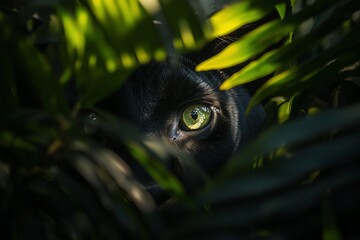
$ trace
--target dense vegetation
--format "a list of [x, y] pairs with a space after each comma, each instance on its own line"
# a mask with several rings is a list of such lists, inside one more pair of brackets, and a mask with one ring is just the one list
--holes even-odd
[[[359, 7], [358, 0], [278, 1], [272, 0], [250, 0], [236, 1], [207, 20], [200, 9], [196, 15], [187, 1], [88, 0], [0, 1], [0, 217], [0, 239], [249, 239], [360, 239], [360, 165], [360, 81], [359, 66], [360, 60]], [[196, 49], [215, 38], [229, 33], [244, 25], [262, 18], [275, 9], [280, 17], [261, 25], [213, 57], [198, 65], [198, 71], [227, 68], [252, 59], [252, 61], [222, 84], [221, 89], [225, 90], [267, 76], [252, 98], [249, 109], [256, 103], [264, 102], [267, 113], [266, 127], [258, 137], [229, 161], [222, 171], [194, 196], [187, 195], [180, 181], [167, 170], [162, 163], [176, 153], [159, 143], [147, 144], [137, 129], [114, 116], [104, 113], [102, 119], [96, 119], [83, 113], [119, 87], [136, 67], [152, 60], [162, 61], [169, 54], [178, 54]], [[165, 215], [158, 211], [150, 197], [132, 177], [126, 163], [102, 142], [103, 136], [122, 146], [178, 201], [172, 212]], [[160, 32], [152, 20], [160, 20], [165, 26]], [[271, 48], [273, 43], [284, 41], [283, 47]]]

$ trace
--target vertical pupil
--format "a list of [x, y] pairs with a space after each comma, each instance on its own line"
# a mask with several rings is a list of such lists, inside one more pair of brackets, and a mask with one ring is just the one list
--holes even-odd
[[193, 120], [196, 120], [198, 116], [197, 111], [193, 110], [195, 111], [190, 112], [192, 113], [190, 114]]

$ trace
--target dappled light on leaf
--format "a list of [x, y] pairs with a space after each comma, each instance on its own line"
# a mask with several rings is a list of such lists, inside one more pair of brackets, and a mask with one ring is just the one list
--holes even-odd
[[216, 13], [210, 18], [210, 22], [213, 28], [213, 36], [216, 37], [222, 36], [236, 30], [241, 27], [245, 25], [253, 22], [260, 19], [265, 16], [265, 14], [272, 9], [266, 6], [265, 2], [262, 3], [264, 4], [263, 8], [259, 8], [253, 7], [251, 1], [243, 1], [241, 2], [232, 4], [228, 6], [223, 10]]
[[268, 46], [277, 42], [283, 38], [287, 33], [293, 29], [293, 27], [289, 25], [283, 24], [278, 20], [274, 20], [270, 22], [259, 27], [255, 30], [249, 33], [239, 40], [235, 42], [226, 48], [219, 54], [199, 64], [196, 69], [199, 71], [203, 71], [210, 70], [217, 68], [225, 68], [230, 67], [243, 62], [265, 50]]
[[[85, 106], [93, 104], [119, 87], [133, 68], [139, 64], [143, 64], [148, 62], [154, 58], [159, 60], [166, 55], [158, 53], [162, 49], [161, 42], [149, 15], [142, 8], [138, 1], [106, 1], [98, 0], [96, 1], [90, 1], [89, 4], [75, 4], [75, 15], [70, 11], [64, 8], [59, 9], [60, 15], [63, 22], [65, 34], [67, 38], [69, 57], [75, 61], [78, 88], [82, 94], [82, 101]], [[139, 35], [143, 34], [151, 38], [144, 41], [140, 38], [130, 37], [136, 33]], [[100, 90], [99, 99], [89, 97]], [[110, 73], [115, 75], [111, 80], [106, 76]], [[88, 12], [87, 8], [92, 9], [93, 15]], [[107, 81], [107, 84], [102, 84], [103, 81]]]

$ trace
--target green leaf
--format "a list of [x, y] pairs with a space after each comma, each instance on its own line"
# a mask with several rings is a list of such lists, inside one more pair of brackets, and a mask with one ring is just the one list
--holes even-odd
[[[346, 15], [341, 15], [339, 16], [333, 16], [326, 21], [315, 31], [311, 32], [303, 37], [298, 38], [294, 41], [283, 48], [271, 50], [258, 59], [252, 62], [226, 80], [220, 88], [222, 89], [226, 89], [249, 82], [268, 75], [283, 68], [305, 51], [314, 46], [311, 43], [317, 43], [320, 39], [329, 34], [337, 27], [341, 26], [342, 22], [347, 20], [348, 16]], [[354, 9], [353, 4], [345, 4], [338, 8], [336, 12], [346, 12]], [[352, 40], [356, 37], [352, 34], [351, 40], [352, 44], [357, 43]], [[350, 41], [345, 36], [343, 41]], [[329, 62], [332, 59], [328, 59]]]
[[[294, 184], [298, 184], [307, 176], [316, 171], [320, 171], [336, 167], [341, 164], [345, 164], [356, 159], [360, 156], [360, 149], [355, 148], [360, 142], [360, 133], [357, 132], [348, 136], [336, 138], [329, 142], [323, 142], [306, 147], [292, 153], [294, 156], [289, 159], [274, 159], [275, 162], [268, 166], [255, 171], [245, 173], [234, 177], [231, 181], [221, 182], [217, 185], [215, 181], [210, 188], [200, 195], [200, 199], [204, 202], [213, 204], [217, 204], [221, 202], [231, 201], [259, 197]], [[222, 194], [215, 194], [214, 188], [222, 189]], [[227, 174], [226, 169], [222, 174]]]
[[[220, 53], [209, 59], [199, 64], [196, 68], [197, 71], [205, 71], [215, 69], [221, 69], [233, 66], [241, 63], [256, 55], [265, 50], [269, 46], [274, 43], [278, 41], [291, 31], [293, 30], [293, 26], [284, 24], [279, 20], [273, 20], [259, 27], [251, 32], [247, 34], [239, 40], [235, 42], [227, 47]], [[223, 84], [221, 89], [226, 89], [229, 87]]]
[[36, 50], [32, 46], [25, 42], [19, 42], [18, 45], [19, 56], [22, 56], [23, 59], [27, 59], [29, 61], [24, 61], [23, 66], [22, 66], [32, 84], [44, 107], [47, 111], [53, 114], [57, 114], [59, 113], [66, 114], [70, 111], [67, 107], [65, 98], [61, 90], [59, 83], [56, 78], [52, 73], [51, 69], [48, 63], [42, 55]]
[[[152, 59], [161, 60], [165, 58], [165, 54], [161, 42], [151, 18], [141, 6], [138, 1], [130, 0], [121, 2], [112, 0], [107, 1], [99, 0], [101, 1], [80, 2], [83, 4], [74, 4], [74, 10], [62, 7], [58, 8], [59, 15], [63, 25], [68, 51], [67, 58], [67, 71], [74, 72], [76, 77], [77, 87], [80, 93], [80, 105], [86, 107], [92, 106], [97, 102], [116, 90], [125, 80], [133, 69], [139, 64], [144, 64], [148, 62]], [[146, 38], [139, 38], [140, 34], [146, 36]]]
[[284, 19], [286, 12], [286, 3], [282, 3], [278, 4], [275, 6], [279, 14], [281, 19]]
[[[43, 106], [49, 113], [56, 114], [67, 114], [69, 110], [67, 109], [66, 102], [58, 82], [51, 69], [48, 62], [42, 54], [25, 38], [20, 38], [18, 32], [10, 27], [12, 23], [9, 23], [4, 15], [0, 11], [0, 26], [5, 26], [2, 28], [3, 37], [0, 43], [7, 45], [0, 57], [1, 63], [1, 68], [6, 67], [0, 74], [1, 78], [4, 78], [2, 89], [2, 93], [4, 104], [4, 108], [13, 111], [19, 106], [17, 87], [22, 88], [24, 86], [16, 86], [16, 83], [20, 81], [16, 78], [26, 78], [22, 81], [30, 82], [37, 94]], [[12, 55], [18, 56], [14, 62], [5, 59]]]
[[[80, 94], [80, 106], [85, 107], [91, 106], [119, 88], [138, 64], [145, 64], [152, 60], [162, 61], [166, 56], [165, 48], [169, 51], [174, 48], [179, 49], [193, 49], [202, 45], [208, 34], [207, 28], [191, 9], [189, 4], [185, 1], [164, 1], [156, 4], [133, 0], [118, 1], [114, 0], [94, 0], [92, 1], [81, 1], [73, 5], [74, 9], [59, 7], [58, 11], [62, 22], [68, 51], [67, 67], [64, 76], [68, 76], [70, 72], [74, 72]], [[154, 24], [153, 18], [163, 21], [158, 25]]]
[[[194, 11], [188, 1], [164, 0], [160, 0], [161, 13], [157, 12], [155, 16], [158, 16], [162, 26], [168, 29], [163, 29], [165, 32], [162, 33], [164, 43], [169, 42], [178, 50], [194, 50], [204, 45], [205, 41], [210, 38], [210, 28], [205, 19], [200, 19], [198, 15]], [[170, 54], [175, 53], [168, 47], [167, 49]]]
[[[263, 99], [271, 95], [275, 95], [284, 92], [284, 87], [286, 86], [286, 92], [291, 93], [300, 91], [315, 86], [321, 82], [325, 82], [332, 79], [336, 79], [336, 77], [341, 75], [340, 71], [347, 66], [351, 65], [359, 59], [355, 52], [360, 51], [360, 47], [357, 43], [353, 41], [356, 32], [351, 32], [353, 33], [348, 35], [347, 41], [344, 40], [336, 46], [330, 49], [302, 66], [285, 71], [271, 78], [263, 85], [259, 88], [250, 101], [247, 108], [247, 112]], [[336, 61], [330, 61], [336, 57]], [[322, 68], [326, 63], [330, 63]]]
[[[231, 204], [229, 208], [225, 207], [216, 210], [206, 214], [200, 214], [194, 215], [182, 224], [177, 225], [169, 229], [166, 233], [169, 236], [177, 235], [175, 236], [187, 236], [195, 235], [199, 229], [211, 229], [219, 231], [236, 232], [240, 226], [246, 226], [250, 224], [255, 227], [259, 222], [273, 223], [274, 219], [288, 219], [292, 217], [299, 217], [297, 223], [302, 225], [298, 226], [298, 231], [303, 230], [307, 227], [314, 227], [306, 221], [309, 219], [303, 216], [304, 211], [314, 204], [314, 201], [320, 200], [324, 192], [329, 189], [336, 189], [356, 183], [359, 179], [360, 168], [356, 167], [352, 169], [340, 170], [330, 177], [312, 184], [300, 186], [290, 190], [271, 194], [271, 196], [263, 196], [255, 200], [244, 202], [239, 202], [239, 204]], [[282, 227], [277, 231], [284, 232], [287, 225], [286, 220], [282, 223]], [[254, 231], [248, 230], [248, 233], [252, 235]], [[247, 233], [245, 228], [242, 232]], [[237, 192], [237, 189], [232, 190]], [[227, 203], [225, 206], [229, 206]]]
[[272, 6], [275, 1], [242, 1], [240, 2], [231, 4], [224, 9], [216, 13], [210, 18], [210, 22], [213, 27], [213, 31], [212, 33], [214, 37], [222, 36], [232, 32], [245, 25], [259, 20], [272, 10]]
[[299, 142], [303, 142], [335, 128], [340, 128], [352, 125], [360, 121], [360, 104], [352, 106], [343, 109], [339, 109], [315, 114], [302, 119], [296, 120], [280, 126], [274, 127], [264, 132], [252, 143], [248, 146], [240, 153], [227, 163], [219, 177], [225, 179], [237, 174], [252, 168], [253, 158], [261, 153], [265, 154], [274, 151], [280, 147], [285, 146], [291, 146]]
[[186, 196], [184, 187], [180, 181], [172, 174], [169, 171], [164, 165], [164, 164], [153, 158], [146, 149], [142, 146], [131, 141], [128, 145], [130, 152], [135, 159], [140, 162], [141, 165], [146, 169], [149, 174], [162, 188], [178, 198], [182, 199]]
[[[233, 66], [241, 63], [261, 53], [275, 43], [279, 41], [294, 30], [295, 26], [305, 20], [317, 13], [318, 13], [329, 7], [330, 2], [319, 1], [305, 10], [290, 16], [282, 21], [278, 19], [269, 22], [261, 26], [244, 36], [239, 40], [233, 43], [217, 55], [199, 64], [196, 68], [197, 71], [203, 71], [215, 69], [221, 69]], [[224, 90], [232, 87], [228, 83], [228, 82], [220, 87]], [[331, 0], [332, 3], [337, 0]]]
[[[67, 157], [72, 160], [70, 164], [84, 179], [91, 187], [101, 204], [101, 208], [108, 212], [114, 212], [113, 216], [118, 222], [120, 227], [133, 236], [139, 236], [149, 234], [147, 227], [146, 220], [143, 215], [153, 212], [155, 206], [149, 194], [144, 190], [133, 180], [131, 180], [131, 175], [121, 162], [117, 163], [113, 162], [120, 160], [117, 156], [107, 150], [95, 146], [91, 146], [80, 142], [74, 142], [72, 147], [74, 152]], [[139, 215], [138, 209], [135, 206], [142, 210]]]
[[322, 234], [323, 240], [340, 240], [342, 239], [339, 228], [338, 227], [336, 223], [335, 216], [335, 215], [332, 208], [331, 203], [329, 198], [326, 198], [323, 203], [323, 230]]

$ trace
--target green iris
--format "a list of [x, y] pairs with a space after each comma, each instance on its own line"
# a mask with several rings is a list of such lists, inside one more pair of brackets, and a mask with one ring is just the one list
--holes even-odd
[[211, 116], [211, 110], [208, 106], [200, 104], [196, 104], [190, 106], [185, 109], [182, 115], [182, 120], [186, 128], [190, 130], [197, 130], [202, 128], [208, 124], [210, 120]]

